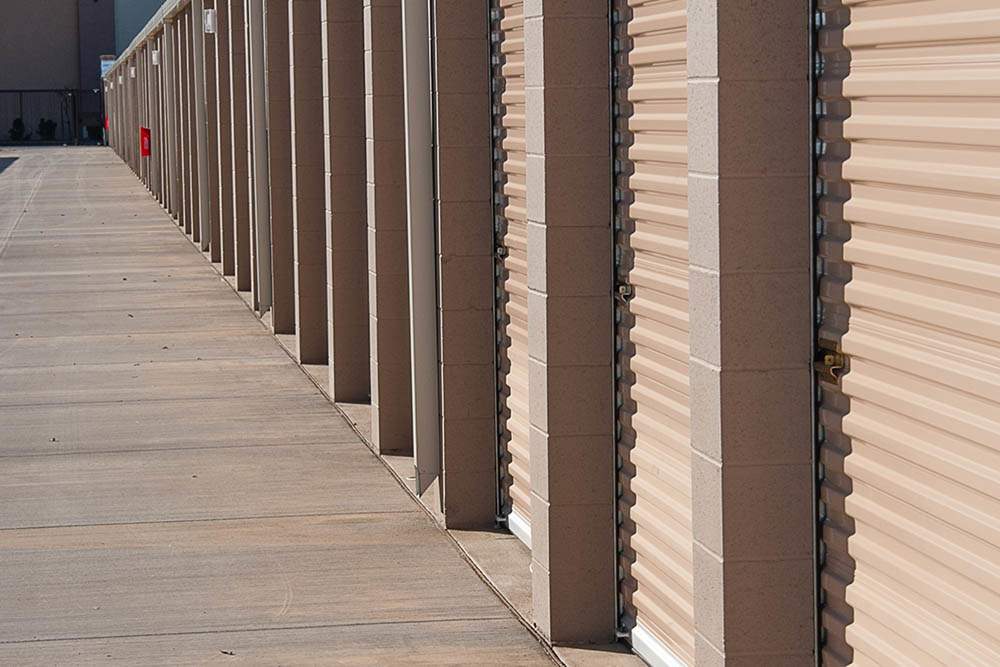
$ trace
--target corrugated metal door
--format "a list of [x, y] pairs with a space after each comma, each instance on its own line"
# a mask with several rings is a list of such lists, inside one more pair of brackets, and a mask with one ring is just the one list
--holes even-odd
[[825, 70], [820, 84], [822, 156], [820, 162], [821, 343], [845, 356], [846, 376], [821, 382], [820, 422], [824, 561], [821, 579], [824, 664], [1000, 665], [1000, 5], [994, 0], [927, 0], [891, 3], [823, 0], [826, 25], [819, 35]]
[[527, 241], [525, 155], [524, 26], [524, 0], [496, 0], [494, 7], [494, 52], [499, 62], [494, 63], [496, 147], [495, 166], [498, 256], [498, 386], [500, 393], [499, 435], [505, 454], [501, 468], [501, 484], [504, 507], [512, 531], [527, 542], [530, 520], [527, 302]]
[[621, 592], [622, 626], [630, 631], [634, 649], [652, 662], [660, 662], [664, 648], [676, 659], [691, 664], [694, 650], [692, 571], [691, 482], [688, 381], [688, 285], [686, 0], [617, 0], [616, 5], [616, 153], [618, 202], [616, 213], [619, 294], [618, 331], [619, 432], [618, 436]]

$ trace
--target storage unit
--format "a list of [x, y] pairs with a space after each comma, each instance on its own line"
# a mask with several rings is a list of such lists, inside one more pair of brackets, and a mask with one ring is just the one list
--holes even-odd
[[926, 0], [888, 3], [822, 1], [826, 24], [819, 37], [825, 67], [820, 85], [821, 197], [819, 205], [821, 326], [818, 339], [831, 356], [821, 386], [820, 424], [824, 563], [821, 575], [824, 663], [1000, 665], [1000, 327], [1000, 8], [994, 0]]
[[527, 285], [527, 220], [526, 201], [524, 11], [524, 0], [499, 0], [494, 8], [494, 34], [501, 63], [494, 63], [494, 96], [498, 106], [494, 109], [496, 153], [495, 179], [498, 253], [497, 289], [498, 331], [498, 389], [500, 393], [499, 436], [506, 453], [500, 481], [509, 528], [530, 545], [531, 488], [529, 470], [529, 441]]
[[616, 159], [619, 166], [617, 189], [621, 198], [616, 210], [619, 310], [617, 318], [619, 408], [618, 412], [620, 607], [623, 628], [631, 631], [632, 646], [651, 661], [659, 662], [665, 651], [686, 663], [693, 663], [694, 643], [692, 576], [691, 470], [688, 364], [687, 66], [687, 0], [621, 0], [617, 5]]
[[[440, 484], [422, 497], [449, 529], [491, 529], [497, 517], [530, 548], [532, 623], [554, 643], [611, 643], [617, 629], [650, 664], [810, 662], [819, 647], [825, 664], [1000, 664], [1000, 250], [1000, 7], [995, 0], [818, 0], [814, 3], [746, 2], [666, 0], [432, 3], [434, 22], [400, 22], [397, 6], [324, 0], [325, 15], [346, 31], [334, 53], [315, 42], [296, 64], [344, 87], [346, 97], [295, 73], [295, 101], [327, 99], [326, 113], [298, 119], [310, 136], [348, 142], [306, 171], [329, 178], [298, 225], [266, 213], [265, 200], [291, 202], [292, 154], [273, 143], [289, 114], [288, 45], [268, 34], [269, 61], [248, 54], [246, 7], [259, 10], [263, 1], [221, 0], [202, 71], [198, 3], [170, 0], [149, 32], [130, 48], [106, 79], [111, 136], [118, 153], [155, 190], [193, 240], [205, 232], [209, 210], [221, 226], [205, 243], [238, 288], [265, 296], [269, 272], [292, 271], [292, 246], [330, 251], [310, 263], [328, 297], [345, 265], [373, 269], [372, 317], [381, 324], [368, 351], [354, 313], [305, 298], [272, 320], [274, 330], [291, 331], [296, 307], [322, 341], [359, 341], [358, 401], [375, 381], [373, 445], [381, 453], [410, 451], [414, 385], [423, 406], [438, 402], [439, 432], [419, 430], [420, 451], [441, 454]], [[412, 358], [405, 291], [427, 292], [406, 248], [436, 248], [438, 300], [418, 308], [428, 324], [435, 306], [437, 344]], [[270, 160], [256, 162], [247, 112], [248, 74], [260, 84], [261, 62], [269, 62]], [[405, 131], [402, 90], [431, 100], [436, 119], [433, 151]], [[424, 68], [399, 68], [399, 50], [430, 38], [433, 86], [425, 91]], [[417, 154], [434, 178], [434, 190], [402, 178]], [[435, 211], [435, 238], [418, 232], [405, 244], [407, 224]], [[137, 155], [139, 127], [154, 130], [153, 163]], [[532, 197], [531, 326], [528, 315], [528, 188]], [[371, 261], [352, 235], [362, 229], [366, 191]], [[268, 0], [268, 17], [288, 21], [288, 0]], [[819, 69], [811, 62], [810, 17], [818, 21]], [[202, 82], [207, 85], [208, 142], [202, 134]], [[810, 355], [817, 325], [817, 385]], [[370, 93], [366, 128], [361, 94]], [[819, 100], [810, 95], [817, 71]]]

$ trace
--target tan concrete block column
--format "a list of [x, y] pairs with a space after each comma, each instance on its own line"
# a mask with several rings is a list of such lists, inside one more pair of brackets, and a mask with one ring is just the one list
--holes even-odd
[[126, 139], [125, 146], [128, 164], [131, 170], [135, 171], [134, 149], [134, 142], [126, 140], [132, 136], [131, 130], [134, 124], [134, 120], [132, 108], [132, 100], [131, 81], [129, 77], [129, 70], [131, 63], [131, 57], [124, 65], [122, 69], [123, 101], [123, 109], [126, 120], [127, 118]]
[[246, 97], [245, 102], [247, 118], [246, 138], [247, 148], [248, 225], [250, 286], [252, 309], [259, 312], [260, 308], [260, 291], [258, 271], [257, 242], [257, 207], [255, 175], [255, 134], [258, 130], [255, 124], [253, 113], [254, 101], [252, 59], [253, 45], [251, 41], [252, 22], [251, 13], [251, 0], [243, 0], [244, 12], [244, 70], [246, 78]]
[[[218, 108], [216, 35], [204, 33], [204, 73], [205, 81], [207, 129], [209, 201], [208, 209], [210, 234], [209, 243], [209, 252], [212, 263], [221, 261], [221, 242], [219, 173], [218, 169], [220, 149], [218, 139], [219, 112]], [[205, 9], [216, 9], [215, 0], [204, 0]]]
[[174, 78], [174, 117], [177, 140], [175, 140], [175, 157], [176, 179], [175, 207], [174, 212], [178, 225], [183, 228], [186, 218], [187, 195], [186, 197], [187, 179], [185, 164], [185, 145], [186, 135], [185, 130], [183, 101], [184, 97], [183, 63], [184, 59], [183, 42], [183, 21], [179, 16], [174, 19], [174, 32], [173, 36], [174, 50], [173, 74]]
[[[173, 38], [175, 27], [173, 20], [165, 19], [163, 25], [163, 32], [160, 39], [162, 95], [161, 104], [164, 122], [163, 153], [163, 206], [172, 215], [174, 210], [176, 179], [175, 147], [177, 140], [176, 123], [173, 113], [173, 104], [176, 96], [173, 75], [173, 64], [175, 57]], [[112, 117], [112, 135], [117, 133], [114, 123], [118, 120]]]
[[158, 38], [154, 37], [150, 39], [147, 63], [147, 99], [151, 131], [151, 138], [153, 153], [150, 159], [150, 189], [155, 199], [159, 200], [161, 173], [160, 166], [162, 125], [159, 116], [159, 83], [158, 79], [159, 67], [153, 63], [153, 53], [158, 50]]
[[185, 184], [184, 195], [185, 204], [184, 211], [184, 230], [189, 236], [196, 225], [195, 207], [196, 203], [195, 189], [196, 177], [193, 167], [194, 142], [193, 125], [191, 121], [192, 98], [191, 94], [190, 67], [191, 58], [190, 23], [190, 17], [188, 13], [182, 13], [178, 18], [181, 61], [180, 65], [181, 71], [181, 122], [183, 130], [183, 168]]
[[364, 44], [364, 14], [362, 5], [355, 0], [322, 0], [321, 17], [323, 40], [323, 76], [325, 151], [327, 336], [330, 361], [329, 389], [335, 401], [366, 402], [370, 395], [371, 381], [368, 349], [369, 339], [367, 259]]
[[291, 137], [288, 0], [266, 0], [264, 4], [264, 18], [266, 31], [268, 148], [270, 191], [272, 286], [272, 328], [276, 334], [295, 334], [294, 245], [292, 203]]
[[219, 150], [218, 168], [219, 176], [220, 248], [223, 275], [230, 276], [235, 274], [234, 211], [233, 181], [232, 177], [233, 167], [231, 88], [231, 77], [229, 45], [229, 0], [216, 0], [217, 13], [216, 50], [216, 90], [218, 122], [216, 131]]
[[532, 499], [532, 585], [535, 624], [556, 643], [607, 643], [615, 637], [614, 478], [612, 244], [611, 214], [612, 164], [610, 145], [609, 27], [608, 4], [605, 0], [554, 1], [534, 0], [525, 3], [527, 196], [530, 447]]
[[119, 89], [120, 99], [119, 103], [120, 109], [121, 125], [120, 136], [123, 159], [131, 170], [131, 154], [130, 147], [126, 141], [131, 125], [131, 119], [129, 115], [127, 79], [128, 71], [128, 66], [127, 61], [120, 66], [117, 75], [116, 84]]
[[437, 191], [439, 306], [444, 515], [448, 528], [492, 527], [496, 518], [497, 452], [494, 293], [494, 248], [492, 206], [492, 137], [491, 133], [488, 7], [480, 0], [455, 0], [434, 5], [434, 75], [437, 159], [438, 168]]
[[174, 65], [176, 81], [175, 91], [175, 118], [177, 125], [177, 166], [179, 187], [176, 213], [179, 226], [188, 231], [190, 223], [190, 198], [189, 194], [190, 174], [188, 168], [187, 152], [189, 147], [189, 141], [186, 117], [186, 56], [185, 23], [183, 15], [178, 15], [175, 20], [175, 61]]
[[403, 99], [401, 10], [399, 0], [364, 0], [367, 185], [368, 261], [372, 411], [372, 438], [380, 453], [412, 451], [411, 393], [408, 309], [408, 265], [406, 227], [405, 134]]
[[[147, 41], [139, 50], [139, 69], [138, 73], [141, 117], [141, 125], [150, 130], [153, 126], [151, 120], [149, 97], [150, 88], [149, 84], [150, 52], [149, 44]], [[147, 189], [151, 189], [152, 175], [152, 157], [142, 158], [142, 180]]]
[[171, 183], [171, 151], [172, 142], [175, 138], [170, 131], [169, 120], [168, 82], [169, 76], [168, 37], [167, 24], [165, 20], [159, 39], [160, 65], [158, 69], [159, 81], [159, 110], [161, 121], [160, 159], [161, 179], [161, 204], [165, 209], [169, 208]]
[[[136, 81], [138, 104], [138, 112], [137, 117], [140, 127], [148, 126], [146, 77], [148, 48], [145, 43], [136, 48]], [[149, 183], [149, 160], [140, 156], [139, 167], [139, 179], [148, 189]]]
[[157, 41], [155, 37], [148, 42], [146, 66], [147, 113], [151, 132], [152, 155], [149, 159], [149, 189], [154, 198], [158, 198], [160, 172], [159, 168], [160, 144], [160, 133], [161, 129], [158, 114], [158, 82], [157, 77], [159, 68], [153, 64], [153, 54], [157, 47]]
[[234, 248], [234, 268], [237, 290], [249, 291], [252, 285], [249, 172], [248, 136], [248, 78], [246, 70], [246, 35], [245, 8], [243, 0], [230, 0], [229, 5], [229, 47], [231, 135], [233, 168], [232, 173]]
[[813, 537], [810, 267], [812, 260], [810, 206], [811, 119], [808, 3], [790, 3], [779, 0], [749, 3], [707, 0], [689, 5], [689, 62], [690, 368], [696, 653], [697, 665], [762, 664], [813, 665], [815, 607]]
[[288, 0], [290, 71], [290, 95], [292, 181], [292, 204], [294, 239], [294, 285], [296, 308], [297, 355], [300, 363], [327, 364], [326, 303], [325, 215], [323, 113], [322, 38], [320, 27], [320, 0]]
[[152, 37], [149, 43], [149, 57], [147, 61], [147, 77], [149, 115], [151, 126], [152, 155], [150, 159], [151, 191], [154, 197], [159, 201], [160, 195], [160, 184], [162, 180], [161, 160], [162, 154], [162, 120], [159, 113], [160, 109], [159, 103], [160, 99], [159, 78], [160, 68], [158, 64], [153, 64], [153, 53], [159, 51], [159, 37]]
[[195, 34], [195, 27], [193, 19], [193, 9], [187, 12], [185, 21], [186, 108], [185, 106], [188, 137], [188, 171], [190, 178], [189, 186], [190, 206], [190, 224], [186, 230], [195, 243], [200, 243], [201, 229], [200, 221], [201, 215], [201, 207], [197, 129], [196, 101], [195, 88], [196, 90], [195, 77], [200, 75], [196, 70], [194, 52], [194, 40], [202, 37]]
[[162, 32], [156, 37], [156, 47], [159, 53], [159, 64], [155, 69], [155, 90], [157, 122], [157, 143], [158, 149], [156, 154], [158, 178], [157, 191], [158, 201], [162, 206], [166, 206], [167, 198], [167, 180], [168, 176], [167, 163], [168, 148], [165, 107], [164, 99], [165, 93], [164, 83], [165, 79], [165, 62], [164, 33]]

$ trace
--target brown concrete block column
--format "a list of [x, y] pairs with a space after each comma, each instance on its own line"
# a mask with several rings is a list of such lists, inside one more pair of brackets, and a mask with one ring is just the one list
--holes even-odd
[[134, 56], [130, 56], [123, 69], [124, 83], [124, 89], [129, 129], [127, 145], [128, 162], [130, 167], [134, 173], [137, 173], [137, 160], [135, 147], [136, 141], [131, 138], [135, 136], [136, 125], [135, 116], [135, 97], [134, 82], [131, 78], [131, 69], [134, 65]]
[[[138, 106], [137, 121], [141, 127], [148, 127], [146, 88], [147, 57], [148, 53], [146, 44], [142, 44], [136, 48], [136, 90]], [[148, 189], [149, 181], [149, 160], [140, 156], [139, 165], [139, 179]]]
[[158, 198], [159, 160], [159, 124], [157, 116], [157, 67], [153, 65], [153, 54], [157, 47], [156, 37], [150, 37], [146, 44], [145, 80], [147, 115], [148, 126], [151, 131], [151, 146], [153, 151], [152, 155], [148, 160], [148, 188], [153, 198]]
[[323, 72], [325, 172], [327, 341], [330, 359], [329, 372], [329, 388], [334, 400], [349, 402], [369, 401], [371, 382], [368, 348], [369, 340], [367, 258], [364, 43], [364, 7], [355, 0], [321, 0], [321, 16], [323, 43]]
[[252, 28], [251, 5], [263, 0], [244, 0], [244, 56], [243, 65], [246, 79], [245, 83], [246, 89], [245, 110], [247, 118], [246, 137], [247, 155], [248, 238], [251, 303], [254, 311], [260, 311], [260, 289], [258, 272], [257, 241], [258, 207], [255, 178], [255, 138], [258, 131], [266, 132], [266, 127], [258, 129], [253, 115], [254, 101], [252, 52], [254, 48], [251, 35]]
[[401, 9], [399, 0], [364, 0], [364, 35], [366, 114], [368, 260], [372, 411], [372, 438], [380, 453], [412, 452], [411, 394], [406, 219], [405, 134], [403, 98]]
[[217, 15], [216, 48], [216, 94], [218, 121], [216, 133], [219, 149], [218, 168], [219, 176], [220, 250], [223, 275], [230, 276], [235, 274], [234, 211], [233, 178], [232, 111], [230, 99], [231, 95], [231, 67], [230, 62], [228, 5], [230, 0], [216, 0]]
[[192, 146], [191, 141], [191, 129], [188, 116], [190, 102], [189, 91], [189, 73], [188, 68], [189, 54], [188, 20], [186, 14], [182, 13], [177, 16], [178, 53], [179, 59], [178, 65], [179, 71], [178, 101], [179, 107], [178, 120], [182, 139], [181, 150], [181, 169], [183, 185], [182, 198], [183, 202], [182, 215], [183, 226], [185, 233], [190, 234], [192, 222], [192, 179], [190, 155]]
[[132, 159], [130, 147], [126, 140], [129, 135], [131, 127], [131, 119], [129, 111], [127, 78], [128, 74], [128, 62], [126, 61], [120, 67], [117, 73], [116, 85], [119, 87], [120, 102], [119, 100], [121, 124], [120, 137], [123, 159], [128, 165], [131, 170], [132, 167]]
[[810, 206], [811, 117], [808, 3], [790, 3], [779, 0], [751, 3], [706, 0], [689, 6], [689, 60], [690, 363], [696, 654], [697, 665], [764, 664], [813, 665], [814, 591], [810, 340], [810, 265], [812, 261]]
[[174, 142], [175, 166], [175, 185], [176, 185], [174, 214], [179, 226], [183, 227], [185, 222], [186, 198], [186, 175], [184, 154], [185, 129], [183, 109], [184, 81], [182, 75], [182, 66], [184, 55], [182, 43], [183, 22], [179, 16], [174, 19], [173, 42], [173, 53], [174, 57], [172, 65], [174, 82], [172, 102], [174, 106], [173, 115], [176, 137]]
[[532, 499], [532, 567], [534, 619], [540, 630], [555, 643], [606, 643], [615, 637], [614, 477], [611, 182], [608, 2], [601, 0], [557, 1], [533, 0], [525, 3], [528, 286], [530, 445]]
[[[203, 34], [204, 46], [204, 75], [205, 79], [208, 161], [208, 182], [209, 186], [208, 209], [210, 237], [208, 238], [210, 258], [212, 262], [221, 262], [221, 244], [219, 171], [217, 165], [219, 164], [218, 125], [217, 54], [215, 34]], [[215, 0], [204, 0], [204, 9], [216, 9]]]
[[[155, 68], [158, 88], [157, 110], [159, 118], [158, 152], [156, 156], [160, 175], [160, 203], [166, 210], [170, 201], [170, 173], [169, 169], [171, 144], [168, 132], [168, 79], [170, 71], [170, 59], [169, 55], [167, 22], [163, 22], [162, 31], [157, 38], [157, 48], [159, 52], [159, 66]], [[108, 106], [107, 111], [113, 115], [113, 107]]]
[[[163, 118], [162, 162], [163, 168], [163, 207], [172, 215], [174, 210], [175, 176], [174, 146], [177, 140], [176, 127], [172, 112], [174, 99], [173, 62], [175, 55], [173, 47], [174, 22], [165, 18], [163, 25], [163, 31], [160, 38], [160, 49], [161, 57], [160, 71], [162, 96], [161, 101], [161, 110]], [[112, 135], [116, 134], [114, 111], [112, 111]], [[115, 79], [113, 73], [110, 78]]]
[[292, 202], [291, 135], [288, 0], [264, 0], [264, 18], [266, 31], [268, 148], [270, 192], [272, 286], [272, 329], [277, 334], [295, 334], [294, 244]]
[[327, 364], [325, 273], [325, 215], [322, 76], [322, 40], [320, 26], [320, 0], [288, 0], [291, 112], [292, 205], [294, 238], [294, 282], [296, 309], [297, 356], [301, 363]]
[[159, 203], [165, 207], [167, 200], [166, 188], [168, 175], [167, 164], [167, 135], [165, 105], [164, 101], [165, 93], [164, 87], [166, 66], [164, 43], [164, 35], [162, 31], [155, 40], [156, 48], [159, 52], [159, 65], [155, 69], [155, 90], [157, 122], [157, 135], [156, 140], [158, 149], [155, 155], [157, 162], [158, 181], [157, 188], [157, 195]]
[[187, 124], [189, 189], [190, 203], [190, 221], [186, 230], [196, 244], [200, 243], [201, 229], [201, 206], [197, 133], [195, 83], [195, 77], [200, 75], [196, 70], [194, 52], [194, 40], [202, 37], [195, 34], [195, 27], [192, 13], [194, 9], [189, 9], [185, 16], [185, 74], [186, 86], [185, 111]]
[[246, 27], [245, 6], [243, 0], [229, 0], [229, 34], [230, 98], [232, 158], [233, 167], [232, 171], [234, 266], [237, 289], [248, 292], [251, 288], [252, 273], [251, 260], [250, 197], [249, 178], [248, 129], [248, 78], [246, 70]]
[[190, 38], [189, 29], [190, 23], [189, 16], [185, 13], [181, 13], [178, 18], [178, 31], [180, 63], [180, 112], [179, 121], [181, 125], [182, 147], [182, 168], [184, 183], [184, 201], [183, 218], [185, 234], [191, 235], [194, 218], [194, 174], [192, 170], [193, 136], [193, 128], [190, 121], [191, 98], [190, 75]]
[[190, 198], [189, 194], [190, 178], [187, 159], [189, 144], [188, 130], [186, 116], [186, 35], [185, 21], [183, 15], [178, 15], [175, 20], [175, 75], [176, 79], [175, 94], [175, 118], [177, 125], [177, 164], [179, 189], [176, 214], [178, 223], [187, 233], [190, 226]]
[[434, 74], [437, 159], [438, 168], [437, 195], [439, 307], [444, 510], [446, 525], [455, 529], [493, 526], [496, 512], [497, 459], [493, 236], [492, 205], [492, 141], [491, 136], [488, 7], [479, 0], [455, 0], [434, 5]]

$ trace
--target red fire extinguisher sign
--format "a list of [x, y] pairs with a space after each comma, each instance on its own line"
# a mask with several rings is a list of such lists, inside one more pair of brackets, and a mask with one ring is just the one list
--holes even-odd
[[140, 155], [143, 157], [147, 157], [151, 156], [151, 132], [149, 128], [144, 127], [140, 127]]

